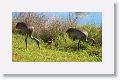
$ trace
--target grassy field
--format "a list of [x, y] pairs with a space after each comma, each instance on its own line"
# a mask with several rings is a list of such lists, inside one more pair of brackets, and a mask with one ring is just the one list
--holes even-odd
[[[61, 43], [60, 43], [61, 45], [56, 47], [54, 43], [53, 44], [51, 47], [49, 46], [41, 40], [40, 41], [40, 50], [37, 46], [36, 43], [29, 38], [28, 39], [28, 48], [26, 51], [25, 44], [25, 40], [24, 42], [25, 37], [22, 35], [13, 33], [12, 36], [12, 61], [15, 62], [101, 62], [102, 60], [102, 50], [101, 48], [97, 48], [93, 46], [88, 45], [88, 43], [84, 43], [84, 45], [80, 51], [77, 50], [77, 41], [75, 42], [74, 43], [71, 39], [71, 42], [68, 38], [67, 40], [69, 40], [69, 43], [65, 42], [64, 46], [63, 47]], [[85, 46], [85, 50], [84, 48]], [[67, 47], [64, 47], [65, 46]], [[74, 46], [76, 47], [73, 47]]]

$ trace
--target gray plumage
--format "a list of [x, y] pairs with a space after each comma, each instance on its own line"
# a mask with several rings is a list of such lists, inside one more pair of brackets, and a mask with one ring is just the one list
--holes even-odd
[[65, 32], [68, 33], [69, 37], [70, 37], [74, 40], [72, 41], [79, 40], [78, 45], [78, 49], [79, 51], [80, 41], [92, 42], [90, 43], [94, 44], [95, 42], [96, 41], [92, 38], [89, 38], [88, 36], [88, 32], [84, 30], [81, 30], [73, 28], [70, 28]]
[[32, 34], [34, 30], [34, 27], [30, 26], [32, 27], [28, 27], [24, 22], [19, 22], [16, 24], [16, 28], [21, 30], [22, 31], [26, 34], [25, 40], [26, 44], [26, 50], [27, 48], [27, 39], [29, 35], [31, 39], [36, 41], [36, 42], [39, 48], [39, 40], [38, 39], [33, 37]]

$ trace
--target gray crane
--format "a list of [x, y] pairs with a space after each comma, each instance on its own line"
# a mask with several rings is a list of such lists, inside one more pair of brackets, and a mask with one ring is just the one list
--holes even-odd
[[16, 25], [16, 29], [19, 29], [26, 34], [25, 40], [26, 44], [26, 50], [27, 48], [27, 39], [29, 35], [31, 39], [36, 41], [36, 42], [39, 48], [39, 40], [36, 38], [32, 36], [33, 30], [34, 32], [34, 27], [30, 26], [32, 27], [28, 27], [24, 22], [18, 22]]
[[78, 43], [78, 51], [80, 46], [81, 46], [80, 41], [84, 41], [89, 42], [93, 44], [95, 44], [95, 40], [92, 38], [88, 37], [88, 32], [84, 30], [77, 29], [73, 28], [69, 28], [66, 32], [69, 36], [70, 37], [74, 40], [72, 41], [79, 40]]

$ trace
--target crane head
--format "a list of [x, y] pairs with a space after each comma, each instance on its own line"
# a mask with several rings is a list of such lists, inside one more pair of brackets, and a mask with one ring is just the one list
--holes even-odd
[[88, 42], [94, 45], [95, 43], [96, 45], [96, 42], [94, 38], [89, 38], [88, 36], [87, 41]]

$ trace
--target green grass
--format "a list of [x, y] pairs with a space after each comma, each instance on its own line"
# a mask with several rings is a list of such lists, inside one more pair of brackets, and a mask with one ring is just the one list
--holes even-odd
[[[68, 41], [66, 42], [65, 43], [64, 40], [59, 43], [55, 42], [57, 43], [54, 43], [53, 44], [51, 47], [49, 46], [45, 43], [41, 41], [40, 42], [40, 49], [38, 48], [36, 43], [29, 38], [28, 39], [28, 48], [26, 51], [25, 44], [25, 39], [24, 41], [25, 37], [23, 35], [15, 34], [13, 32], [12, 39], [12, 61], [15, 62], [101, 62], [102, 60], [102, 50], [101, 48], [97, 48], [93, 46], [91, 46], [87, 43], [85, 43], [81, 50], [78, 51], [77, 48], [77, 42], [78, 41], [74, 42], [72, 40], [70, 41], [69, 39], [65, 39]], [[59, 46], [55, 44], [59, 44]], [[63, 41], [64, 43], [62, 44]]]

